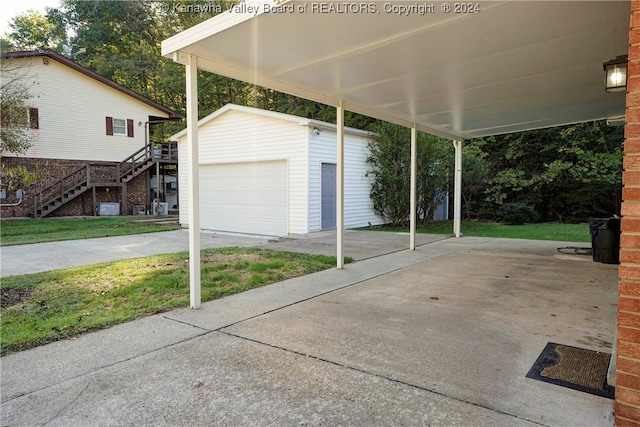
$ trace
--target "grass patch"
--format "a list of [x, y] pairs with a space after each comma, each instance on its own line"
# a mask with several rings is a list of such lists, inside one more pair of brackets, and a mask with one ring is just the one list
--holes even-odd
[[18, 245], [44, 242], [93, 238], [166, 231], [178, 228], [177, 224], [160, 224], [129, 217], [97, 217], [93, 218], [56, 218], [34, 219], [8, 219], [0, 221], [0, 246]]
[[[175, 308], [189, 306], [188, 252], [177, 253], [112, 262], [63, 270], [4, 278], [0, 286], [2, 301], [0, 340], [0, 354], [19, 351]], [[207, 301], [286, 279], [303, 275], [333, 267], [336, 262], [335, 257], [302, 254], [255, 248], [219, 248], [203, 250], [201, 256], [202, 302]]]
[[[514, 238], [534, 240], [546, 240], [576, 242], [591, 242], [591, 238], [588, 224], [541, 223], [534, 224], [514, 225], [508, 225], [496, 223], [469, 221], [462, 221], [461, 229], [464, 236], [488, 237], [501, 238]], [[434, 234], [453, 234], [453, 221], [439, 221], [425, 226], [421, 225], [417, 227], [417, 233]], [[369, 229], [373, 230], [397, 232], [408, 232], [409, 228], [379, 227]]]

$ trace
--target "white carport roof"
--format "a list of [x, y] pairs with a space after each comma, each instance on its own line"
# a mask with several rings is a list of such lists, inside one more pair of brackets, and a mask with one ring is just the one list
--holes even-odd
[[[225, 12], [162, 42], [162, 54], [186, 65], [188, 159], [190, 218], [189, 234], [191, 307], [200, 307], [199, 207], [196, 67], [205, 70], [337, 107], [337, 186], [336, 193], [337, 267], [343, 268], [344, 212], [344, 109], [411, 127], [411, 173], [410, 248], [415, 250], [416, 148], [418, 130], [455, 139], [455, 181], [454, 234], [460, 238], [462, 167], [462, 140], [471, 138], [606, 118], [621, 118], [625, 111], [625, 93], [605, 94], [603, 63], [628, 52], [630, 3], [619, 1], [521, 1], [479, 2], [473, 13], [446, 12], [446, 7], [457, 7], [455, 2], [356, 1], [248, 0]], [[413, 13], [399, 14], [401, 6], [414, 6]]]
[[[162, 42], [162, 54], [186, 65], [188, 55], [197, 56], [198, 68], [327, 104], [337, 106], [341, 100], [345, 109], [408, 126], [415, 124], [419, 130], [456, 139], [463, 139], [607, 118], [618, 118], [624, 115], [625, 93], [607, 94], [604, 90], [603, 62], [627, 53], [630, 6], [628, 1], [525, 1], [479, 2], [479, 13], [443, 13], [442, 2], [434, 2], [430, 13], [401, 15], [394, 12], [398, 6], [432, 4], [411, 1], [363, 2], [319, 2], [292, 0], [250, 0], [232, 9]], [[278, 14], [272, 12], [276, 3], [287, 9]]]

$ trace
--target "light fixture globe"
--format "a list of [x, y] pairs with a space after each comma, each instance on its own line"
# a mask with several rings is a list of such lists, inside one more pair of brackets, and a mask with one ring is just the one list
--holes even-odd
[[607, 93], [621, 92], [626, 90], [627, 82], [627, 77], [628, 63], [627, 54], [622, 56], [619, 56], [615, 59], [604, 63], [603, 66], [605, 73], [605, 89]]

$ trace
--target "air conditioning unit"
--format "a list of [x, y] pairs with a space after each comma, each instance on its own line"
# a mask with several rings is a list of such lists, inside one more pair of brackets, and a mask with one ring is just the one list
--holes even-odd
[[168, 203], [166, 202], [162, 202], [158, 203], [153, 203], [153, 215], [158, 216], [163, 216], [168, 215], [168, 209], [169, 211]]
[[145, 215], [146, 211], [146, 206], [144, 205], [133, 205], [132, 212], [133, 215]]

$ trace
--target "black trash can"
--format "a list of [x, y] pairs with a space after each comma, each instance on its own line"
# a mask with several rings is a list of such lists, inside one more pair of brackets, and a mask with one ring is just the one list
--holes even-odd
[[589, 218], [589, 223], [592, 245], [593, 261], [609, 264], [619, 264], [620, 232], [620, 219], [615, 217], [609, 218]]

